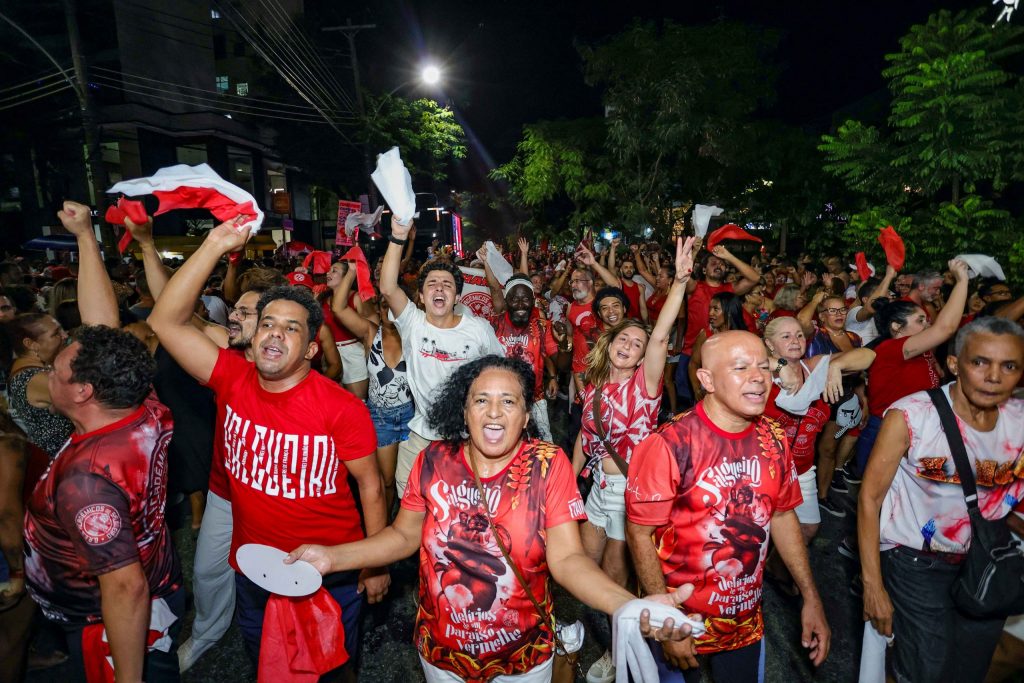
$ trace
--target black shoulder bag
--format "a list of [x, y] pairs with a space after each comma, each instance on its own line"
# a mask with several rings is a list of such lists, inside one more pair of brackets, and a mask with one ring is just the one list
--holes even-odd
[[957, 578], [951, 589], [953, 600], [959, 610], [969, 616], [980, 619], [995, 619], [1024, 613], [1024, 559], [1019, 542], [1012, 535], [1005, 519], [993, 520], [986, 519], [979, 510], [975, 477], [952, 409], [941, 387], [927, 391], [937, 411], [961, 482], [971, 524], [971, 539], [968, 551]]

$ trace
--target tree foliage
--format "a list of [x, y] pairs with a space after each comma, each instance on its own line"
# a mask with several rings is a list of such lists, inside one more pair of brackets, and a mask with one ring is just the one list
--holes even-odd
[[369, 144], [372, 149], [382, 152], [396, 145], [400, 147], [403, 159], [413, 177], [439, 181], [446, 177], [447, 165], [449, 161], [466, 158], [465, 135], [461, 125], [457, 122], [451, 109], [439, 106], [434, 100], [424, 98], [408, 100], [392, 95], [377, 96], [367, 95], [367, 117], [357, 137]]
[[983, 9], [955, 14], [945, 10], [932, 14], [925, 24], [914, 26], [900, 41], [900, 52], [885, 56], [889, 66], [883, 71], [893, 99], [885, 128], [847, 120], [834, 135], [823, 136], [819, 149], [826, 155], [825, 170], [840, 180], [857, 196], [846, 237], [849, 247], [872, 248], [879, 228], [889, 224], [903, 228], [910, 267], [934, 266], [953, 253], [987, 251], [999, 256], [1016, 251], [1024, 256], [1024, 244], [1009, 212], [1000, 201], [1009, 182], [1024, 180], [1024, 116], [1024, 89], [1019, 75], [1007, 65], [1010, 57], [1024, 50], [1023, 29], [1002, 22], [993, 27], [983, 20]]

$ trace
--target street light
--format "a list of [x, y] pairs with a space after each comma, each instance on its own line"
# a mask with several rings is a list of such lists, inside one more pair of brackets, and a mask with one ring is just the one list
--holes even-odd
[[440, 81], [441, 73], [440, 68], [432, 64], [424, 67], [421, 73], [421, 78], [424, 83], [428, 85], [435, 85]]

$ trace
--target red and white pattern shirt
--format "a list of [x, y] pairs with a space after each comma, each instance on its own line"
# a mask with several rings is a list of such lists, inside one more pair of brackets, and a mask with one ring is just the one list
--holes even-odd
[[531, 366], [535, 375], [535, 400], [544, 399], [545, 358], [557, 354], [557, 345], [549, 324], [541, 319], [539, 311], [534, 307], [529, 322], [521, 328], [513, 324], [507, 311], [497, 315], [493, 315], [489, 318], [499, 342], [504, 349], [506, 357], [524, 360]]
[[[648, 395], [642, 364], [627, 381], [617, 384], [605, 383], [601, 399], [601, 418], [606, 438], [614, 447], [620, 457], [628, 463], [635, 447], [657, 427], [657, 416], [661, 404], [662, 388], [661, 383], [653, 396]], [[594, 385], [587, 385], [582, 396], [581, 440], [583, 451], [589, 463], [593, 464], [602, 459], [610, 456], [597, 432], [592, 409], [595, 389]]]
[[523, 574], [535, 599], [549, 612], [551, 603], [546, 556], [546, 529], [586, 518], [570, 462], [561, 449], [547, 442], [525, 441], [504, 471], [481, 481], [487, 508], [482, 504], [463, 446], [435, 441], [421, 453], [414, 464], [401, 505], [408, 510], [425, 514], [420, 551], [420, 586], [415, 638], [421, 656], [432, 665], [453, 672], [463, 680], [485, 681], [501, 675], [521, 675], [548, 660], [552, 654], [553, 637], [549, 620], [543, 620], [503, 557], [487, 517], [488, 512], [512, 560]]
[[695, 588], [683, 611], [700, 613], [705, 619], [706, 633], [695, 642], [699, 655], [738, 649], [759, 641], [764, 633], [761, 606], [763, 568], [773, 513], [796, 508], [802, 500], [796, 473], [783, 430], [772, 420], [761, 415], [744, 432], [732, 433], [720, 429], [708, 418], [701, 401], [695, 408], [674, 418], [645, 440], [634, 453], [629, 472], [625, 498], [628, 519], [637, 524], [655, 527], [654, 540], [668, 588], [673, 589], [690, 582]]

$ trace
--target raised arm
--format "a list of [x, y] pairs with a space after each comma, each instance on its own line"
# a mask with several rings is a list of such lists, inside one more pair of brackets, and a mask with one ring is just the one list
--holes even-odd
[[486, 246], [483, 246], [476, 252], [477, 258], [481, 260], [486, 279], [492, 300], [492, 315], [498, 315], [505, 311], [506, 305], [502, 287], [487, 262], [486, 255]]
[[608, 287], [619, 287], [620, 283], [619, 278], [613, 274], [606, 268], [600, 264], [589, 249], [581, 246], [577, 251], [577, 255], [583, 263], [593, 269]]
[[381, 293], [387, 301], [393, 315], [396, 319], [409, 303], [409, 299], [399, 285], [402, 252], [407, 243], [408, 238], [413, 225], [411, 221], [408, 225], [404, 225], [392, 218], [392, 230], [382, 266], [380, 278], [380, 287]]
[[685, 293], [685, 286], [691, 275], [693, 267], [693, 237], [687, 237], [685, 243], [681, 237], [676, 239], [675, 276], [648, 342], [643, 363], [644, 372], [648, 395], [654, 395], [661, 386], [668, 352], [668, 342], [680, 310]]
[[367, 346], [375, 333], [377, 326], [365, 318], [348, 305], [350, 291], [356, 276], [355, 265], [350, 263], [338, 287], [333, 293], [331, 304], [332, 312], [340, 323]]
[[318, 335], [318, 340], [323, 353], [323, 373], [326, 378], [333, 380], [337, 380], [341, 377], [343, 368], [342, 360], [334, 339], [333, 334], [329, 326], [325, 325], [321, 325]]
[[829, 294], [825, 288], [819, 288], [802, 309], [798, 312], [796, 317], [802, 328], [804, 335], [809, 338], [813, 331], [813, 319], [818, 307], [821, 303]]
[[525, 238], [520, 237], [517, 242], [520, 255], [519, 262], [519, 272], [530, 275], [529, 268], [529, 262], [528, 255], [529, 243]]
[[400, 265], [400, 270], [404, 270], [412, 258], [416, 234], [416, 228], [414, 224], [410, 229], [406, 239], [407, 240]]
[[238, 265], [234, 259], [228, 259], [227, 266], [223, 282], [223, 291], [225, 300], [230, 303], [235, 303], [241, 294], [239, 291], [238, 278], [239, 280]]
[[210, 274], [222, 256], [243, 247], [250, 234], [249, 226], [238, 228], [237, 219], [221, 224], [212, 230], [199, 248], [185, 263], [168, 282], [147, 321], [159, 337], [161, 344], [188, 373], [202, 383], [209, 382], [221, 349], [215, 342], [191, 323], [195, 302], [201, 293]]
[[949, 267], [956, 277], [956, 283], [947, 302], [943, 307], [930, 327], [910, 337], [904, 344], [903, 351], [905, 359], [913, 358], [935, 348], [946, 341], [955, 334], [959, 327], [968, 295], [968, 276], [967, 265], [959, 259], [954, 259], [949, 262]]
[[1024, 316], [1024, 295], [1016, 300], [1008, 303], [997, 309], [995, 313], [995, 317], [1005, 318], [1013, 321], [1017, 321]]
[[147, 216], [148, 221], [138, 226], [126, 218], [125, 226], [138, 244], [142, 253], [145, 276], [152, 296], [155, 300], [159, 299], [164, 288], [169, 278], [169, 273], [163, 264], [155, 244], [152, 231], [152, 217]]
[[858, 310], [855, 316], [858, 322], [862, 322], [874, 316], [876, 311], [873, 306], [873, 302], [877, 299], [887, 295], [890, 290], [892, 282], [898, 273], [892, 266], [887, 265], [885, 274], [879, 285], [875, 288], [864, 302], [860, 310]]
[[647, 266], [646, 261], [640, 253], [639, 245], [633, 244], [629, 247], [631, 251], [637, 271], [641, 276], [651, 287], [655, 287], [655, 277], [650, 271]]
[[73, 201], [65, 201], [58, 217], [67, 231], [76, 237], [79, 254], [78, 297], [78, 306], [83, 325], [103, 325], [115, 328], [120, 327], [120, 319], [117, 302], [113, 287], [103, 263], [97, 241], [93, 229], [89, 207]]
[[734, 286], [734, 292], [738, 295], [742, 296], [751, 290], [759, 281], [761, 276], [759, 272], [748, 264], [734, 255], [723, 245], [716, 245], [713, 251], [715, 255], [729, 263], [736, 268], [741, 278]]

